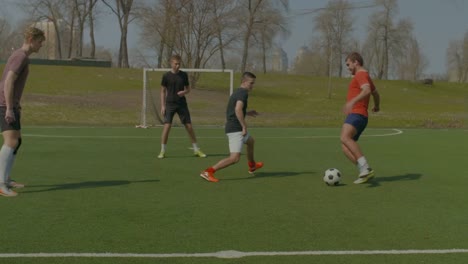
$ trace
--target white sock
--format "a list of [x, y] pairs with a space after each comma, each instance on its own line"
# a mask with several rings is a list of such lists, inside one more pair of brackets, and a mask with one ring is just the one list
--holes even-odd
[[361, 157], [357, 160], [358, 164], [358, 165], [360, 172], [367, 172], [367, 170], [369, 167], [369, 166], [365, 157], [363, 156]]
[[6, 145], [3, 145], [0, 150], [0, 184], [4, 184], [7, 182], [9, 162], [12, 160], [12, 156], [14, 155], [14, 149]]
[[7, 165], [6, 176], [6, 182], [9, 182], [11, 179], [10, 174], [11, 176], [11, 171], [15, 160], [17, 155], [13, 154], [8, 161]]
[[165, 152], [166, 150], [166, 144], [161, 144], [161, 152]]
[[199, 149], [197, 143], [192, 143], [193, 148], [194, 152], [198, 151]]

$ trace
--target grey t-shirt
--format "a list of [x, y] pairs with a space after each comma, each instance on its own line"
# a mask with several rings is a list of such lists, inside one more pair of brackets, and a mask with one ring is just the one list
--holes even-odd
[[2, 78], [0, 82], [0, 106], [6, 106], [6, 101], [4, 89], [5, 89], [5, 83], [8, 71], [12, 71], [18, 76], [13, 85], [13, 108], [20, 108], [20, 102], [22, 95], [26, 82], [29, 71], [29, 59], [26, 53], [23, 49], [18, 49], [12, 53], [8, 60], [3, 72]]
[[238, 88], [230, 97], [227, 107], [226, 114], [226, 119], [227, 119], [225, 127], [225, 133], [241, 132], [242, 130], [242, 126], [237, 118], [236, 114], [235, 113], [235, 108], [237, 101], [242, 101], [243, 103], [243, 114], [244, 118], [246, 116], [246, 112], [248, 101], [248, 90], [243, 88]]

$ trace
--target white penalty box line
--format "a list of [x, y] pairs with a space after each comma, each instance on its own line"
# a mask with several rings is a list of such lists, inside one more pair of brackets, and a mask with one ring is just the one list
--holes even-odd
[[[85, 138], [93, 139], [97, 138], [104, 139], [152, 139], [156, 137], [142, 136], [91, 136], [64, 135], [58, 135], [36, 134], [24, 134], [22, 135], [28, 137], [51, 138]], [[335, 138], [340, 137], [336, 135], [320, 136], [315, 136], [256, 136], [256, 138], [271, 139], [312, 139], [331, 138]], [[394, 136], [398, 135], [403, 134], [403, 131], [398, 129], [389, 129], [393, 131], [389, 133], [378, 134], [362, 135], [362, 137], [381, 137]], [[197, 138], [208, 139], [223, 139], [226, 137], [220, 136], [197, 136]], [[181, 138], [186, 138], [186, 136], [174, 136], [170, 138], [178, 139]]]
[[399, 255], [432, 254], [464, 254], [468, 253], [468, 249], [410, 249], [408, 250], [354, 250], [332, 251], [282, 251], [260, 252], [246, 252], [231, 250], [208, 253], [162, 253], [156, 254], [134, 253], [0, 253], [0, 258], [240, 258], [247, 257], [270, 256], [307, 256], [342, 255]]

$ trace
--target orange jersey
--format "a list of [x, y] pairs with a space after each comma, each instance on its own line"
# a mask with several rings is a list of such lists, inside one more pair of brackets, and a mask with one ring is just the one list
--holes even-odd
[[[358, 71], [353, 78], [349, 86], [347, 97], [347, 103], [352, 99], [357, 96], [361, 93], [361, 87], [366, 84], [369, 84], [372, 92], [376, 89], [367, 71]], [[370, 97], [370, 95], [355, 103], [352, 109], [351, 113], [361, 114], [362, 115], [368, 117], [368, 108]]]

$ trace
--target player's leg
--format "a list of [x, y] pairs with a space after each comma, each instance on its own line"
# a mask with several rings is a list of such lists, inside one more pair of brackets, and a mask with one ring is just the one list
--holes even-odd
[[362, 183], [373, 177], [374, 173], [368, 164], [367, 160], [363, 154], [357, 142], [361, 134], [367, 126], [367, 118], [363, 116], [356, 114], [350, 114], [346, 119], [343, 125], [342, 130], [340, 137], [343, 147], [342, 147], [345, 154], [354, 164], [358, 163], [357, 164], [359, 171], [360, 172], [358, 177], [359, 179], [354, 183]]
[[341, 146], [342, 146], [342, 150], [345, 155], [353, 164], [357, 165], [357, 160], [354, 156], [352, 152], [348, 148], [345, 144], [342, 143]]
[[243, 140], [244, 142], [247, 146], [247, 157], [249, 170], [248, 171], [250, 174], [254, 174], [255, 171], [263, 167], [263, 162], [256, 162], [254, 156], [254, 151], [255, 141], [253, 137], [248, 134], [246, 135], [245, 135]]
[[186, 105], [181, 107], [178, 109], [178, 113], [181, 123], [185, 125], [184, 126], [188, 134], [191, 141], [193, 147], [194, 155], [198, 156], [199, 157], [206, 157], [206, 154], [203, 153], [198, 146], [196, 136], [191, 122], [191, 118], [189, 110], [187, 105]]
[[20, 136], [19, 131], [15, 130], [4, 130], [2, 134], [4, 141], [2, 146], [0, 150], [0, 195], [5, 196], [17, 196], [17, 193], [11, 190], [8, 185], [9, 181], [9, 169], [11, 172], [11, 168], [14, 160], [14, 155], [15, 149], [18, 144], [18, 140]]
[[17, 156], [18, 151], [22, 143], [22, 142], [21, 131], [18, 139], [18, 143], [13, 153], [13, 155], [9, 161], [8, 163], [7, 170], [7, 187], [12, 188], [23, 188], [26, 186], [25, 185], [16, 181], [11, 178], [11, 171], [15, 160]]
[[200, 176], [209, 181], [213, 182], [217, 182], [218, 180], [214, 175], [215, 172], [219, 170], [234, 164], [238, 162], [240, 159], [242, 147], [244, 143], [243, 139], [242, 132], [236, 132], [227, 134], [229, 143], [230, 156], [226, 158], [221, 160], [213, 166], [208, 168], [201, 172]]
[[165, 158], [166, 147], [167, 145], [169, 135], [172, 125], [173, 118], [176, 110], [173, 106], [167, 105], [166, 107], [166, 111], [164, 117], [164, 122], [163, 131], [161, 135], [161, 150], [159, 155], [158, 156], [159, 159]]

